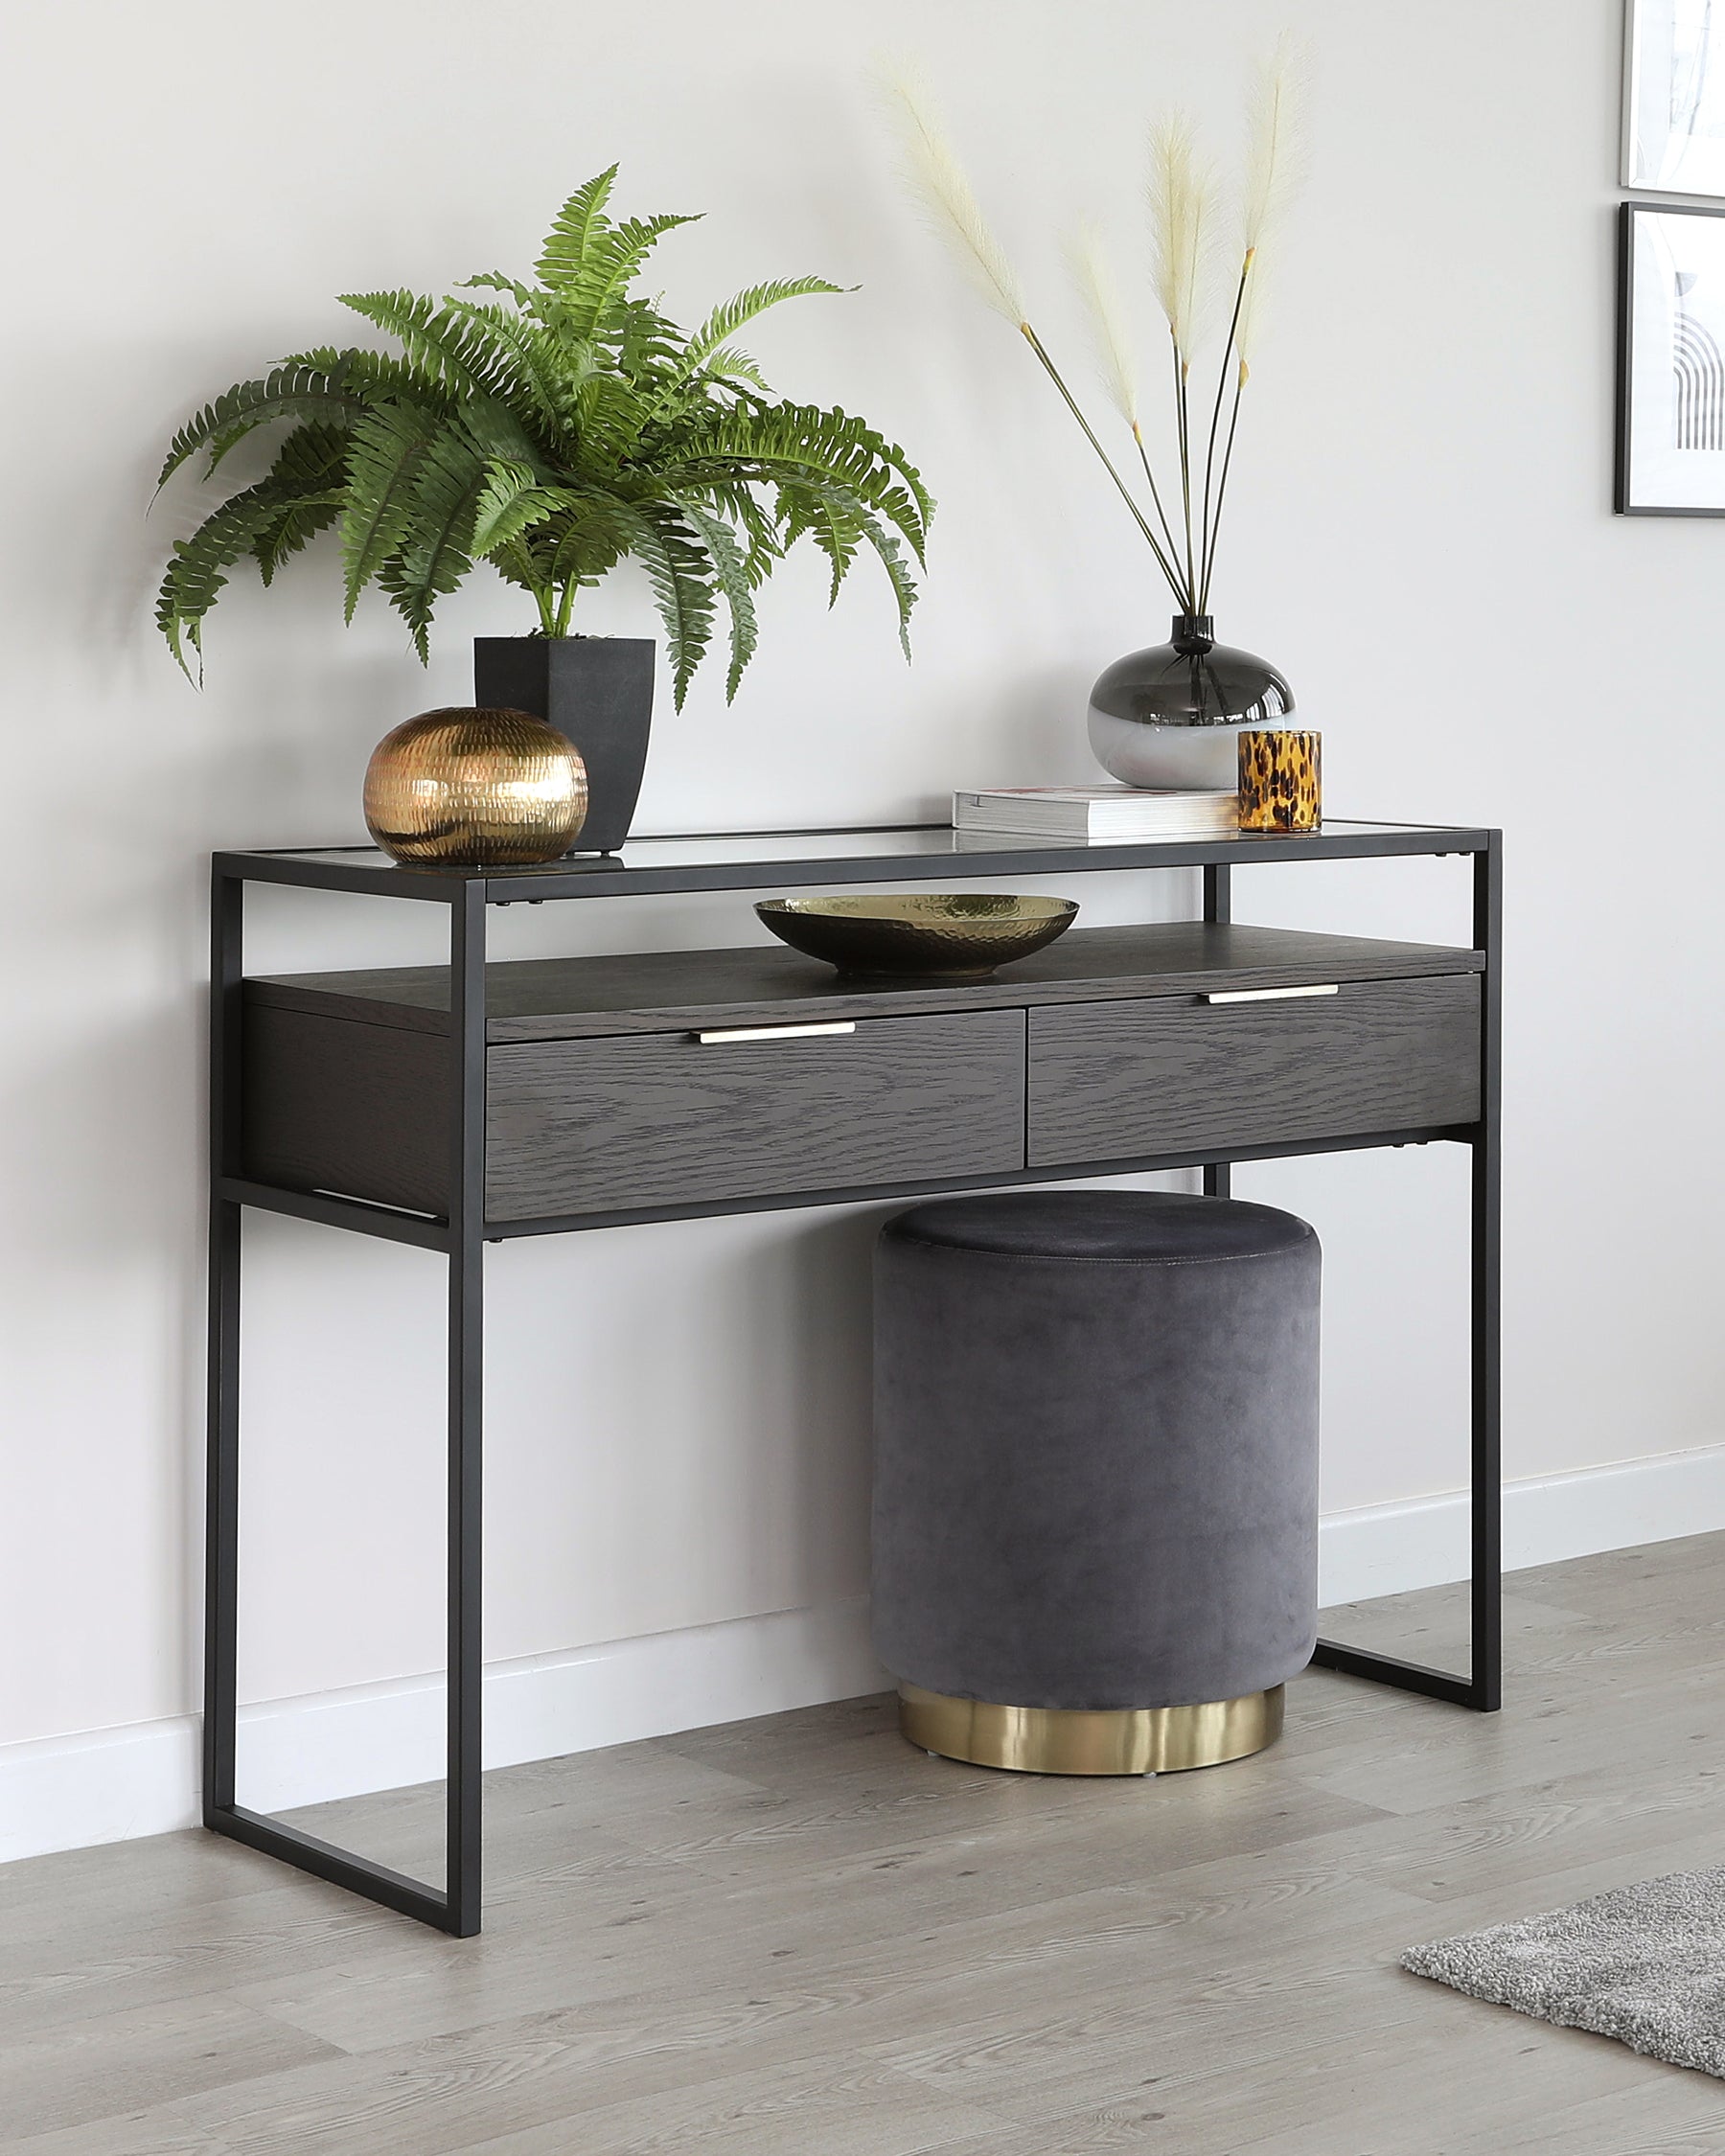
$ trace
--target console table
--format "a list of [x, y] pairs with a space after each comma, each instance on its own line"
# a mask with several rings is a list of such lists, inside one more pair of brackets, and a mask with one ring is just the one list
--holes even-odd
[[[1195, 1166], [1210, 1194], [1226, 1194], [1232, 1160], [1454, 1140], [1472, 1149], [1471, 1360], [1472, 1657], [1464, 1676], [1322, 1640], [1318, 1663], [1484, 1711], [1500, 1706], [1499, 1390], [1499, 1057], [1501, 835], [1485, 829], [1331, 822], [1314, 835], [1085, 844], [962, 834], [937, 826], [633, 839], [621, 853], [498, 873], [404, 868], [367, 847], [217, 854], [213, 866], [209, 1414], [204, 1818], [207, 1826], [461, 1938], [479, 1931], [481, 1904], [481, 1436], [483, 1253], [486, 1242], [640, 1222]], [[242, 1218], [248, 1205], [426, 1249], [448, 1257], [448, 1824], [446, 1886], [435, 1890], [236, 1802]], [[522, 903], [973, 880], [1009, 889], [1024, 878], [1181, 867], [1203, 870], [1202, 919], [1071, 932], [982, 983], [855, 983], [779, 947], [486, 963], [487, 908]], [[1472, 861], [1473, 943], [1460, 949], [1234, 924], [1230, 873], [1254, 863], [1460, 856]], [[335, 890], [448, 907], [448, 965], [264, 978], [244, 975], [242, 906], [247, 883]]]

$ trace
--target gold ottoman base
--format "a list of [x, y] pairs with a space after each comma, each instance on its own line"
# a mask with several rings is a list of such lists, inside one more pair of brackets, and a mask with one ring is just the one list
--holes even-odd
[[904, 1682], [899, 1686], [901, 1732], [910, 1742], [927, 1751], [970, 1763], [1019, 1772], [1077, 1776], [1139, 1776], [1202, 1768], [1249, 1755], [1275, 1742], [1283, 1726], [1283, 1686], [1224, 1701], [1151, 1709], [1091, 1711], [1011, 1707], [941, 1695]]

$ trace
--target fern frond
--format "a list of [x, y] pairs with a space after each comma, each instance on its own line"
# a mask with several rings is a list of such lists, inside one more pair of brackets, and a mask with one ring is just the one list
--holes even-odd
[[556, 460], [543, 452], [531, 428], [505, 398], [476, 397], [464, 401], [457, 420], [450, 423], [452, 429], [464, 432], [487, 456], [526, 464], [546, 481], [555, 477]]
[[620, 167], [614, 163], [572, 193], [561, 209], [535, 265], [535, 272], [543, 286], [558, 288], [580, 271], [597, 236], [610, 225], [604, 212]]
[[612, 310], [605, 332], [607, 361], [631, 379], [642, 384], [656, 383], [673, 373], [684, 341], [683, 334], [653, 303], [640, 298], [622, 297]]
[[201, 624], [227, 581], [226, 571], [251, 552], [260, 536], [278, 517], [282, 505], [279, 494], [264, 482], [231, 498], [210, 515], [188, 539], [175, 542], [158, 593], [155, 619], [183, 673], [196, 680], [186, 657], [187, 644], [201, 656]]
[[909, 621], [918, 597], [917, 585], [906, 562], [896, 534], [862, 503], [853, 504], [851, 511], [886, 574], [897, 605], [901, 651], [908, 663], [910, 659]]
[[334, 386], [351, 393], [362, 409], [370, 409], [380, 399], [402, 397], [454, 413], [458, 403], [434, 372], [402, 355], [357, 348], [322, 347], [292, 355], [281, 363], [285, 366], [300, 364], [317, 367], [329, 374]]
[[861, 545], [862, 533], [854, 517], [826, 490], [816, 484], [789, 483], [779, 489], [783, 542], [787, 552], [802, 536], [809, 535], [830, 564], [829, 609], [836, 604], [841, 585]]
[[259, 379], [234, 386], [202, 409], [173, 435], [157, 481], [158, 488], [200, 448], [209, 447], [208, 470], [213, 472], [233, 447], [256, 428], [283, 419], [339, 424], [356, 420], [364, 412], [363, 400], [323, 369], [314, 365], [285, 363]]
[[475, 559], [488, 558], [509, 547], [554, 517], [582, 506], [582, 496], [567, 489], [539, 485], [527, 468], [494, 460], [477, 504], [469, 549]]
[[264, 484], [280, 491], [284, 501], [274, 521], [259, 534], [251, 549], [266, 587], [283, 562], [336, 520], [343, 505], [349, 435], [345, 429], [309, 424], [296, 428], [283, 444]]
[[645, 259], [659, 238], [677, 227], [700, 220], [690, 216], [663, 215], [645, 219], [626, 219], [598, 235], [580, 269], [557, 291], [558, 316], [566, 333], [582, 338], [595, 335], [612, 324], [613, 314]]
[[283, 509], [275, 522], [260, 534], [251, 550], [259, 565], [261, 580], [266, 587], [273, 583], [275, 572], [288, 557], [304, 548], [311, 539], [336, 523], [344, 508], [345, 494], [337, 489], [325, 493], [303, 496]]
[[864, 501], [843, 487], [816, 481], [781, 489], [785, 511], [784, 533], [788, 546], [806, 533], [826, 556], [832, 571], [828, 607], [835, 605], [844, 579], [866, 540], [878, 557], [891, 584], [898, 610], [900, 642], [908, 660], [910, 655], [908, 624], [918, 594], [896, 533], [872, 512]]
[[681, 709], [691, 679], [710, 641], [715, 607], [710, 562], [680, 515], [658, 504], [640, 504], [628, 507], [624, 516], [631, 530], [631, 549], [645, 569], [665, 629], [677, 709]]
[[441, 429], [440, 416], [420, 406], [398, 403], [381, 405], [356, 427], [350, 451], [350, 491], [342, 521], [341, 551], [345, 575], [345, 618], [351, 623], [360, 593], [402, 544], [411, 522], [414, 482]]
[[411, 504], [406, 532], [392, 561], [392, 572], [384, 586], [409, 628], [422, 663], [428, 663], [428, 628], [437, 599], [456, 589], [472, 565], [472, 541], [478, 507], [492, 473], [492, 464], [465, 434], [447, 429], [428, 445], [410, 482]]
[[614, 473], [634, 456], [653, 415], [653, 404], [629, 381], [610, 373], [596, 372], [583, 381], [576, 397], [574, 418], [583, 462], [592, 468], [602, 467]]
[[542, 562], [534, 553], [525, 539], [518, 539], [498, 545], [485, 558], [505, 581], [534, 595], [537, 603], [547, 585]]
[[461, 281], [458, 289], [490, 289], [508, 294], [514, 298], [518, 307], [524, 311], [530, 308], [535, 297], [534, 288], [503, 272], [494, 271], [479, 273]]
[[515, 518], [518, 505], [535, 494], [535, 474], [529, 467], [495, 458], [488, 463], [485, 479], [476, 502], [470, 542], [475, 560], [486, 555], [493, 545], [505, 543], [528, 527]]
[[583, 585], [595, 583], [630, 551], [634, 528], [628, 507], [606, 497], [577, 498], [566, 519], [561, 523], [549, 563], [548, 581], [560, 586], [572, 582]]
[[686, 344], [680, 374], [692, 374], [729, 342], [740, 329], [769, 309], [797, 296], [837, 295], [846, 289], [820, 278], [810, 276], [789, 280], [771, 281], [750, 287], [716, 308]]
[[427, 372], [436, 383], [465, 398], [498, 395], [504, 387], [484, 340], [445, 303], [400, 289], [339, 295], [340, 303], [401, 341], [409, 358]]
[[829, 410], [786, 404], [761, 412], [733, 412], [694, 432], [677, 447], [689, 480], [700, 481], [706, 463], [770, 481], [808, 477], [844, 488], [896, 527], [921, 561], [932, 501], [904, 453], [861, 421], [837, 408]]
[[554, 340], [541, 323], [527, 314], [512, 313], [500, 305], [457, 301], [450, 302], [451, 310], [467, 320], [476, 337], [491, 344], [500, 375], [512, 376], [519, 391], [510, 403], [522, 403], [552, 441], [573, 421], [575, 394], [596, 366], [593, 353]]
[[670, 497], [700, 539], [711, 561], [715, 580], [727, 605], [730, 627], [730, 662], [727, 675], [726, 703], [733, 701], [743, 674], [755, 650], [758, 638], [758, 624], [752, 595], [754, 581], [745, 550], [724, 519], [686, 493]]
[[776, 562], [784, 558], [789, 542], [783, 531], [783, 506], [775, 501], [771, 508], [761, 501], [748, 484], [709, 483], [701, 490], [700, 498], [724, 515], [741, 532], [746, 542], [745, 562], [751, 588], [758, 588], [766, 582]]
[[770, 395], [770, 387], [750, 356], [739, 348], [728, 344], [714, 351], [701, 371], [711, 381], [726, 383], [741, 381], [765, 395]]

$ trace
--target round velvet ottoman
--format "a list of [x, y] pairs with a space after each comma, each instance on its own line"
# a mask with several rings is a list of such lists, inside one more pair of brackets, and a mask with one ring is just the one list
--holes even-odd
[[876, 1261], [873, 1621], [876, 1651], [899, 1683], [904, 1733], [927, 1750], [991, 1766], [1067, 1774], [1139, 1774], [1212, 1764], [1261, 1749], [1280, 1732], [1283, 1682], [1307, 1663], [1316, 1639], [1320, 1243], [1309, 1225], [1276, 1208], [1212, 1198], [1079, 1190], [999, 1195], [928, 1203], [897, 1216], [882, 1230]]

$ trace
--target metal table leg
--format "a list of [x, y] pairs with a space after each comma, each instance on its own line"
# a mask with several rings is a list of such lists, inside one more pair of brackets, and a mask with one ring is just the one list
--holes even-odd
[[[1502, 1704], [1501, 1398], [1500, 1306], [1502, 837], [1494, 832], [1485, 850], [1474, 854], [1473, 947], [1486, 957], [1482, 982], [1481, 1112], [1471, 1141], [1471, 1280], [1470, 1302], [1471, 1666], [1466, 1677], [1322, 1638], [1315, 1646], [1314, 1663], [1483, 1711], [1497, 1711]], [[1204, 919], [1226, 923], [1231, 916], [1229, 867], [1221, 865], [1204, 868]], [[1203, 1169], [1205, 1194], [1227, 1197], [1230, 1187], [1230, 1164], [1221, 1160]]]
[[477, 1934], [481, 1916], [482, 1470], [486, 891], [483, 883], [466, 883], [451, 900], [450, 968], [454, 1118], [450, 1217], [444, 1236], [413, 1238], [447, 1250], [448, 1387], [447, 1876], [440, 1891], [236, 1802], [237, 1678], [240, 1501], [240, 1331], [242, 1204], [223, 1192], [242, 1173], [240, 1132], [243, 884], [218, 870], [213, 890], [211, 1077], [210, 1328], [203, 1815], [206, 1826], [458, 1938]]

